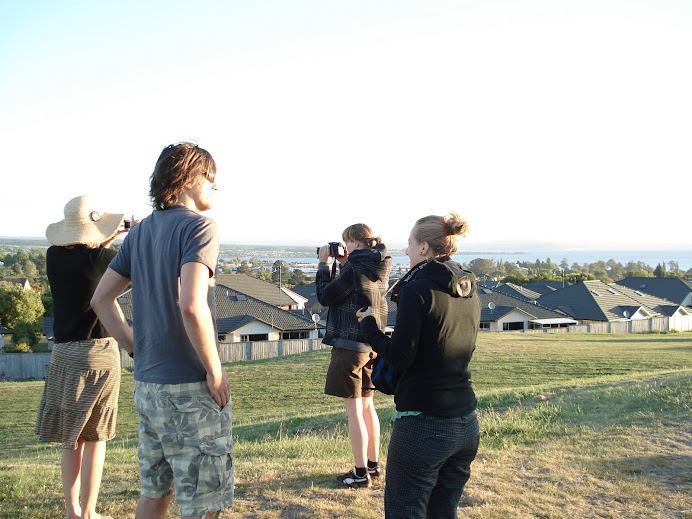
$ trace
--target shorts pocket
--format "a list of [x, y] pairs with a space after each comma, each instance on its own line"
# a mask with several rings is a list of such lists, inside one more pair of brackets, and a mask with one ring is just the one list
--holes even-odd
[[232, 445], [232, 441], [230, 437], [223, 437], [212, 440], [205, 441], [200, 444], [200, 454], [197, 493], [202, 494], [222, 489], [233, 482]]

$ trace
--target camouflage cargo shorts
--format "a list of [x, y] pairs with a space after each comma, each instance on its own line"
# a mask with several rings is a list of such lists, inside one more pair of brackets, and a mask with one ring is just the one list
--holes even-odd
[[176, 502], [183, 516], [200, 516], [230, 507], [234, 496], [232, 424], [231, 402], [221, 409], [213, 399], [205, 382], [178, 384], [158, 384], [135, 381], [135, 406], [139, 416], [139, 455], [141, 495], [150, 498], [160, 498], [168, 496], [174, 488]]

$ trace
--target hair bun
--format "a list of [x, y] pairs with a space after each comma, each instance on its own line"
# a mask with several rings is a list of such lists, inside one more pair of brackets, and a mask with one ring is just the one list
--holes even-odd
[[449, 212], [444, 218], [444, 222], [447, 228], [450, 235], [462, 236], [466, 236], [468, 233], [468, 225], [466, 220], [462, 219], [458, 213], [454, 212]]

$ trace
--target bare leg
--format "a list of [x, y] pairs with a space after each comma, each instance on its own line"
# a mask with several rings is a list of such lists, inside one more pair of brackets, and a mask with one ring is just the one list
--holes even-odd
[[67, 519], [76, 519], [81, 517], [81, 508], [79, 499], [80, 489], [80, 476], [83, 452], [84, 450], [84, 441], [80, 438], [78, 441], [77, 449], [73, 450], [69, 449], [63, 449], [61, 460], [61, 471]]
[[139, 500], [136, 512], [136, 519], [165, 519], [165, 515], [170, 497], [169, 495], [163, 498], [150, 498], [141, 496]]
[[379, 462], [380, 426], [379, 418], [374, 405], [373, 397], [363, 397], [362, 400], [364, 422], [367, 430], [367, 436], [368, 440], [367, 445], [367, 456], [370, 461]]
[[81, 481], [81, 506], [83, 515], [82, 519], [100, 518], [101, 516], [97, 514], [95, 510], [101, 483], [105, 457], [106, 447], [106, 441], [86, 441], [84, 444], [84, 453], [82, 462]]
[[367, 467], [368, 432], [363, 417], [363, 398], [344, 398], [348, 421], [349, 437], [356, 467]]

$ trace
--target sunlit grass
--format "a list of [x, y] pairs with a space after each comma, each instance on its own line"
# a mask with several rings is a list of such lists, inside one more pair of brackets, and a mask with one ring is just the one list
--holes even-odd
[[[477, 518], [689, 518], [692, 508], [692, 409], [692, 333], [639, 336], [510, 334], [481, 334], [471, 366], [478, 401], [482, 436], [479, 456], [472, 466], [473, 474], [465, 492], [460, 517]], [[329, 352], [325, 350], [306, 354], [227, 365], [232, 387], [235, 449], [236, 505], [223, 516], [231, 518], [318, 517], [383, 517], [383, 483], [366, 492], [338, 488], [333, 476], [350, 468], [351, 456], [342, 401], [322, 394]], [[63, 516], [59, 463], [59, 445], [38, 443], [33, 428], [43, 382], [0, 383], [0, 518]], [[109, 443], [100, 501], [102, 512], [120, 518], [133, 517], [139, 488], [137, 461], [137, 421], [132, 400], [133, 378], [126, 372], [122, 381], [117, 437]], [[394, 399], [377, 393], [376, 400], [382, 426], [382, 457], [385, 461]], [[172, 504], [169, 516], [180, 516]]]

